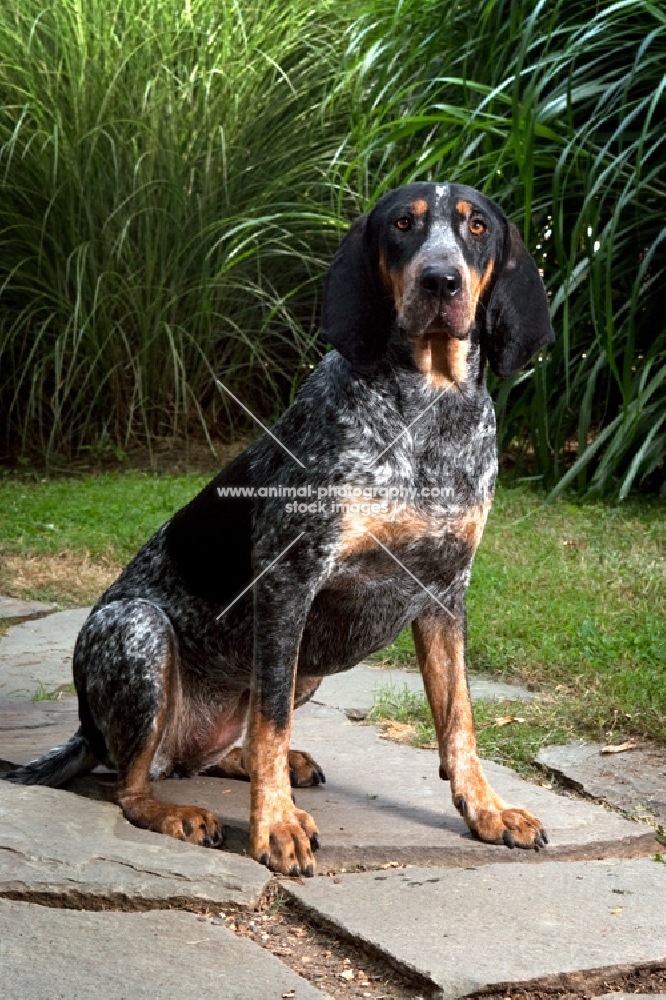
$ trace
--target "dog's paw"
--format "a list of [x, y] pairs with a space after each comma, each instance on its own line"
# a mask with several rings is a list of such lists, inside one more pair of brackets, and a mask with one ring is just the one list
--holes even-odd
[[250, 855], [276, 873], [291, 876], [313, 876], [315, 868], [314, 853], [319, 848], [319, 839], [316, 824], [308, 813], [292, 805], [267, 823], [259, 823], [257, 835], [251, 838]]
[[201, 846], [215, 848], [222, 846], [225, 838], [221, 823], [213, 813], [203, 808], [184, 806], [172, 806], [160, 822], [160, 832], [181, 840]]
[[310, 787], [325, 784], [326, 780], [325, 776], [321, 768], [309, 754], [296, 750], [289, 750], [289, 764], [290, 782], [293, 787]]
[[544, 848], [548, 843], [548, 836], [540, 821], [527, 810], [505, 806], [475, 807], [460, 795], [454, 802], [456, 807], [472, 831], [477, 837], [485, 842], [504, 845], [511, 849], [515, 847], [538, 850]]

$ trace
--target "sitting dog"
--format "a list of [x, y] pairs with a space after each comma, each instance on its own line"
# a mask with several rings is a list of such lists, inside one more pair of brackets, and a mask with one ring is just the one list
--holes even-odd
[[[161, 803], [151, 793], [151, 779], [194, 774], [216, 766], [251, 779], [250, 855], [279, 873], [312, 875], [319, 834], [311, 816], [294, 805], [290, 785], [322, 782], [321, 768], [306, 754], [290, 749], [292, 715], [328, 674], [344, 671], [391, 642], [410, 623], [439, 744], [440, 776], [449, 781], [454, 804], [472, 831], [485, 842], [538, 849], [548, 842], [541, 823], [526, 810], [508, 805], [490, 788], [477, 754], [465, 665], [465, 598], [473, 558], [491, 505], [497, 468], [494, 411], [485, 380], [487, 362], [500, 377], [516, 372], [553, 337], [544, 286], [516, 228], [495, 203], [471, 188], [455, 184], [414, 183], [390, 192], [352, 225], [327, 271], [321, 333], [335, 348], [324, 357], [283, 417], [156, 532], [96, 604], [78, 635], [73, 662], [81, 726], [69, 742], [8, 776], [11, 782], [57, 786], [103, 762], [118, 770], [117, 801], [131, 823], [203, 846], [222, 843], [221, 821], [207, 809]], [[246, 728], [242, 748], [229, 751]]]

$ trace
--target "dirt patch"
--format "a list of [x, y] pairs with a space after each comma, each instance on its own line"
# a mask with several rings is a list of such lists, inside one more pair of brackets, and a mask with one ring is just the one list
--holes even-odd
[[590, 997], [611, 995], [615, 993], [658, 994], [663, 995], [666, 991], [666, 967], [662, 965], [646, 965], [624, 970], [613, 971], [593, 970], [565, 975], [559, 978], [565, 982], [559, 986], [554, 981], [552, 986], [545, 985], [541, 988], [510, 987], [497, 991], [482, 992], [470, 994], [470, 998], [476, 998], [486, 1000], [589, 1000]]
[[267, 950], [312, 984], [337, 1000], [352, 997], [359, 997], [389, 1000], [429, 1000], [437, 994], [431, 983], [393, 968], [380, 956], [369, 954], [349, 940], [343, 939], [335, 932], [315, 923], [291, 901], [287, 899], [278, 886], [265, 899], [258, 911], [245, 910], [221, 915], [213, 920], [223, 920], [229, 929], [239, 936], [246, 937]]
[[438, 745], [436, 741], [430, 741], [422, 742], [419, 738], [417, 728], [414, 724], [400, 722], [396, 720], [384, 719], [380, 719], [374, 724], [378, 724], [382, 727], [381, 738], [400, 744], [411, 746], [417, 746], [423, 749], [438, 749]]
[[[432, 982], [393, 965], [384, 955], [361, 947], [351, 938], [342, 937], [337, 930], [313, 919], [312, 914], [294, 904], [278, 885], [271, 890], [257, 910], [241, 910], [215, 915], [209, 912], [200, 920], [223, 921], [232, 932], [248, 938], [271, 953], [312, 984], [337, 1000], [352, 997], [361, 997], [388, 1000], [435, 1000], [443, 995]], [[666, 967], [660, 962], [641, 966], [589, 971], [553, 977], [530, 984], [503, 987], [474, 993], [471, 997], [487, 1000], [587, 1000], [591, 997], [619, 992], [653, 994], [666, 993]]]
[[110, 554], [92, 561], [89, 552], [74, 552], [69, 549], [56, 554], [40, 554], [8, 553], [0, 556], [0, 590], [9, 596], [20, 598], [30, 597], [55, 602], [62, 608], [85, 606], [95, 601], [117, 577], [122, 567]]

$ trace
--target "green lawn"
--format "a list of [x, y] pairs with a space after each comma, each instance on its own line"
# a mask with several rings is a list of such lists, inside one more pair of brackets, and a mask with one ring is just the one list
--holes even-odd
[[[468, 598], [468, 661], [471, 669], [538, 684], [542, 696], [539, 702], [520, 704], [479, 703], [475, 709], [479, 744], [484, 755], [524, 770], [540, 746], [582, 736], [612, 741], [631, 735], [666, 740], [666, 533], [663, 502], [633, 503], [615, 507], [559, 501], [545, 505], [541, 496], [526, 489], [499, 489], [475, 563]], [[415, 724], [414, 741], [420, 743], [434, 740], [431, 716], [425, 701], [387, 690], [374, 715]], [[397, 665], [416, 664], [411, 636], [408, 632], [376, 658]], [[493, 720], [500, 715], [516, 715], [526, 721], [498, 728]]]
[[[475, 562], [469, 594], [469, 662], [471, 669], [539, 684], [542, 700], [528, 705], [477, 706], [479, 742], [485, 754], [520, 767], [529, 762], [538, 746], [582, 735], [611, 739], [632, 735], [666, 740], [666, 612], [664, 503], [634, 502], [615, 507], [559, 501], [546, 506], [541, 495], [526, 488], [500, 488]], [[18, 593], [3, 562], [22, 566], [66, 555], [73, 566], [88, 553], [91, 564], [123, 565], [149, 535], [205, 484], [205, 475], [161, 476], [130, 472], [69, 479], [45, 479], [6, 476], [0, 477], [0, 590]], [[433, 739], [428, 706], [391, 697], [378, 707], [381, 715], [418, 723], [417, 740]], [[48, 584], [24, 582], [19, 594], [73, 604], [70, 563], [64, 562], [62, 575]], [[405, 634], [378, 657], [386, 662], [415, 665], [411, 636]], [[514, 714], [527, 720], [499, 729], [494, 725], [494, 715]], [[93, 600], [100, 588], [93, 579], [85, 599]]]
[[125, 563], [162, 523], [177, 509], [188, 501], [211, 477], [197, 475], [159, 476], [132, 471], [125, 473], [108, 473], [73, 479], [61, 478], [39, 479], [5, 476], [0, 479], [0, 554], [19, 552], [54, 554], [63, 550], [88, 551], [93, 558], [113, 552], [119, 562]]

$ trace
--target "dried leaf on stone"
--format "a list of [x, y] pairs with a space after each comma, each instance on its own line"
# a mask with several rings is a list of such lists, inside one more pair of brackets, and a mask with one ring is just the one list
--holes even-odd
[[629, 740], [617, 745], [610, 745], [604, 746], [601, 750], [601, 754], [616, 754], [632, 750], [637, 748], [637, 743], [633, 740]]

